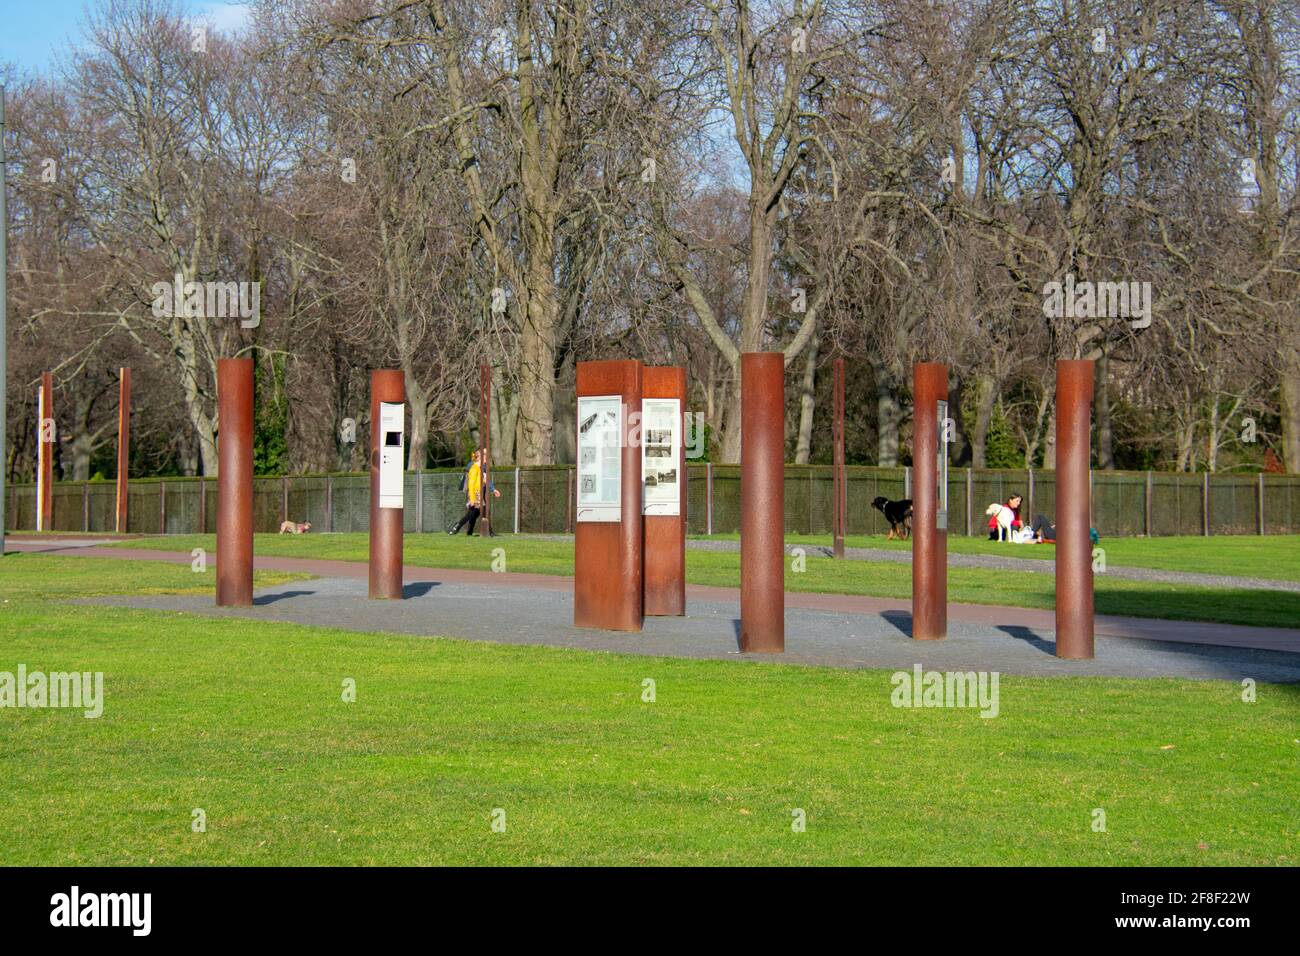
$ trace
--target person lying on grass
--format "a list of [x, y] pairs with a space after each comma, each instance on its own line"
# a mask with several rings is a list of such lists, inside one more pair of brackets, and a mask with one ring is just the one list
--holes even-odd
[[[1033, 543], [1056, 543], [1057, 538], [1055, 526], [1043, 515], [1038, 514], [1030, 528], [1034, 536]], [[1089, 536], [1092, 543], [1096, 544], [1099, 540], [1099, 535], [1096, 529], [1090, 527]]]

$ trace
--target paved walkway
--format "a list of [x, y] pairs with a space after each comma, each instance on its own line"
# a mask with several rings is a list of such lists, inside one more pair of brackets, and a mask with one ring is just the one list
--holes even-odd
[[[257, 568], [307, 572], [321, 577], [263, 590], [251, 609], [217, 609], [207, 596], [130, 596], [96, 599], [94, 603], [286, 621], [358, 630], [458, 637], [508, 643], [528, 643], [663, 656], [752, 659], [844, 667], [909, 667], [918, 662], [931, 668], [989, 670], [1027, 674], [1213, 678], [1300, 683], [1300, 631], [1103, 616], [1096, 618], [1097, 658], [1092, 661], [1061, 661], [1054, 657], [1054, 620], [1052, 611], [956, 604], [949, 607], [950, 637], [942, 642], [912, 642], [909, 602], [900, 600], [787, 592], [787, 649], [784, 655], [740, 655], [738, 648], [739, 590], [692, 585], [687, 588], [689, 616], [682, 618], [650, 618], [641, 634], [588, 631], [572, 627], [572, 577], [406, 567], [406, 602], [371, 602], [366, 597], [367, 564], [359, 562], [256, 557]], [[11, 542], [15, 550], [72, 551], [85, 556], [189, 563], [189, 553], [99, 547], [67, 541]]]
[[1239, 681], [1246, 676], [1260, 682], [1300, 683], [1300, 654], [1199, 644], [1099, 637], [1095, 661], [1063, 661], [1055, 658], [1052, 632], [1019, 625], [953, 621], [945, 641], [919, 642], [910, 639], [910, 615], [903, 611], [874, 614], [789, 607], [786, 616], [786, 653], [779, 655], [740, 654], [738, 603], [690, 597], [686, 618], [648, 618], [641, 633], [596, 631], [572, 627], [571, 579], [560, 579], [568, 588], [544, 587], [509, 580], [519, 575], [494, 575], [493, 583], [455, 581], [448, 573], [432, 573], [434, 579], [408, 580], [403, 601], [370, 601], [366, 581], [358, 577], [324, 577], [261, 590], [250, 609], [215, 608], [210, 596], [176, 595], [107, 597], [83, 602], [367, 631], [462, 638], [500, 643], [541, 645], [662, 657], [740, 659], [849, 668], [909, 669], [919, 662], [925, 669], [998, 671], [1009, 675], [1175, 677]]

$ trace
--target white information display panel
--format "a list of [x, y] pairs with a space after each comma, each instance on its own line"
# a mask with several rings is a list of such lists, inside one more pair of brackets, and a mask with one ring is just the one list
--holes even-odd
[[681, 470], [681, 412], [679, 399], [653, 398], [642, 401], [642, 442], [643, 515], [680, 516]]
[[392, 403], [380, 402], [380, 416], [379, 507], [401, 509], [404, 505], [403, 497], [404, 427], [404, 403]]
[[606, 396], [581, 396], [577, 398], [578, 444], [576, 521], [617, 522], [621, 520], [621, 438], [624, 428], [621, 395]]

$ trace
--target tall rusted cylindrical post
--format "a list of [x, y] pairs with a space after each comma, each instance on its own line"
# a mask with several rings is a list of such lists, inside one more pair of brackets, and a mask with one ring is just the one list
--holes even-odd
[[404, 376], [402, 370], [379, 369], [371, 371], [371, 418], [370, 481], [371, 489], [369, 535], [369, 598], [401, 599], [403, 588], [403, 535], [404, 509], [400, 507], [381, 507], [380, 497], [381, 485], [380, 465], [384, 436], [380, 403], [405, 403]]
[[835, 558], [843, 558], [845, 554], [844, 540], [846, 531], [847, 499], [845, 464], [845, 402], [844, 359], [836, 358], [833, 363], [833, 553]]
[[1091, 505], [1090, 480], [1090, 434], [1094, 376], [1093, 362], [1089, 360], [1063, 360], [1057, 362], [1056, 417], [1057, 468], [1056, 473], [1056, 655], [1061, 658], [1090, 659], [1094, 657], [1094, 595], [1090, 530]]
[[742, 353], [741, 364], [741, 650], [745, 652], [784, 652], [784, 357], [780, 352]]
[[249, 358], [218, 359], [218, 476], [216, 602], [218, 606], [251, 606], [253, 599], [253, 360]]
[[487, 363], [480, 363], [480, 429], [481, 445], [485, 453], [481, 465], [481, 472], [483, 492], [483, 502], [480, 520], [483, 529], [481, 533], [485, 536], [493, 536], [491, 519], [492, 501], [493, 497], [490, 486], [491, 466], [491, 366]]
[[912, 533], [912, 637], [917, 640], [945, 639], [947, 632], [946, 514], [941, 508], [942, 493], [939, 456], [942, 442], [939, 402], [946, 402], [948, 395], [947, 366], [939, 363], [915, 363], [913, 371], [913, 413], [912, 486], [913, 508]]
[[128, 525], [129, 439], [131, 394], [131, 368], [121, 366], [119, 374], [119, 399], [115, 529], [118, 534], [126, 533]]
[[52, 531], [53, 460], [57, 444], [57, 428], [54, 421], [52, 372], [43, 372], [41, 378], [41, 383], [38, 395], [38, 463], [37, 486], [37, 531]]

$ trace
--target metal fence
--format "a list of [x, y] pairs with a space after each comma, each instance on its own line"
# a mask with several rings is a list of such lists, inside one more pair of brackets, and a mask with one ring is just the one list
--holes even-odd
[[[1241, 475], [1095, 471], [1092, 476], [1094, 525], [1102, 536], [1300, 533], [1300, 475]], [[370, 480], [366, 473], [254, 479], [254, 530], [274, 533], [282, 520], [310, 521], [315, 532], [368, 531]], [[492, 525], [497, 532], [560, 533], [572, 530], [574, 486], [573, 466], [495, 468], [492, 477], [502, 497], [492, 499]], [[986, 534], [986, 506], [1020, 492], [1025, 516], [1055, 516], [1055, 475], [1049, 471], [952, 469], [949, 476], [949, 534]], [[145, 534], [215, 532], [217, 483], [212, 477], [131, 480], [128, 493], [128, 532]], [[738, 532], [740, 524], [740, 467], [694, 464], [688, 468], [688, 530], [693, 534]], [[405, 480], [405, 532], [439, 532], [450, 527], [464, 510], [464, 493], [459, 490], [460, 469], [407, 473]], [[788, 466], [785, 481], [785, 528], [787, 533], [830, 534], [833, 474], [830, 466]], [[53, 531], [113, 532], [115, 520], [115, 482], [63, 482], [53, 485]], [[895, 499], [911, 496], [910, 468], [848, 467], [848, 534], [880, 534], [888, 529], [882, 515], [869, 505], [877, 495]], [[35, 529], [35, 484], [15, 484], [8, 487], [6, 528], [18, 531]]]

